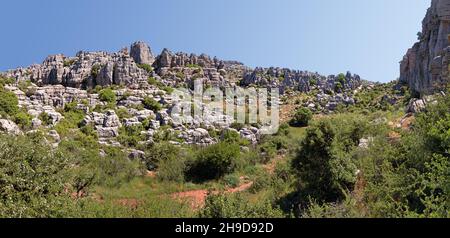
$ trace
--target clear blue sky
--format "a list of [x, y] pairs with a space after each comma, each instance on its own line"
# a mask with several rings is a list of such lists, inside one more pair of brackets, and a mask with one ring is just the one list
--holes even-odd
[[144, 40], [150, 44], [154, 53], [160, 53], [163, 48], [191, 53], [204, 53], [224, 59], [238, 60], [252, 67], [259, 66], [278, 66], [304, 70], [317, 71], [323, 74], [334, 74], [348, 70], [360, 74], [363, 78], [374, 81], [390, 81], [398, 78], [398, 63], [408, 48], [414, 43], [430, 0], [167, 0], [76, 0], [71, 1], [51, 0], [13, 0], [1, 2], [0, 70], [4, 70], [41, 62], [49, 54], [63, 53], [67, 55], [73, 55], [79, 50], [97, 50], [116, 51], [138, 40]]

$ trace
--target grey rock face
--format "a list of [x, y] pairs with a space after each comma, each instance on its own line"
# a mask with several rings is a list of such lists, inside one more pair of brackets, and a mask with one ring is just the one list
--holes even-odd
[[0, 119], [0, 131], [7, 133], [7, 134], [18, 135], [22, 134], [22, 133], [20, 129], [15, 123], [9, 120], [4, 119]]
[[137, 85], [147, 80], [149, 74], [144, 70], [139, 68], [136, 64], [132, 57], [128, 53], [126, 49], [119, 52], [111, 54], [104, 52], [80, 52], [74, 57], [70, 58], [63, 55], [56, 55], [47, 57], [41, 65], [33, 65], [27, 68], [12, 70], [6, 73], [7, 77], [14, 78], [19, 81], [29, 80], [40, 86], [49, 85], [62, 85], [68, 87], [78, 88], [85, 87], [93, 87], [97, 85], [106, 86], [114, 84], [130, 86]]
[[407, 108], [406, 112], [409, 113], [417, 113], [421, 112], [426, 108], [426, 104], [425, 100], [421, 99], [411, 99], [411, 100], [408, 105]]
[[139, 42], [132, 43], [130, 53], [131, 56], [137, 64], [144, 64], [151, 65], [153, 64], [155, 60], [152, 53], [151, 49], [146, 43], [142, 42], [139, 41]]
[[158, 69], [162, 68], [173, 67], [186, 67], [191, 65], [197, 65], [204, 68], [210, 68], [223, 69], [227, 63], [216, 58], [212, 58], [204, 54], [198, 56], [194, 54], [179, 53], [173, 54], [169, 49], [163, 49], [162, 53], [156, 58], [155, 65]]
[[449, 76], [450, 52], [449, 44], [450, 24], [450, 17], [448, 16], [450, 11], [450, 0], [432, 0], [432, 5], [428, 10], [423, 23], [423, 30], [419, 36], [419, 40], [406, 54], [401, 62], [400, 69], [400, 82], [408, 84], [412, 91], [418, 94], [431, 94], [443, 88], [446, 84], [450, 82]]
[[[324, 76], [317, 73], [280, 68], [270, 67], [272, 68], [256, 68], [255, 70], [246, 72], [243, 77], [242, 81], [239, 83], [243, 86], [247, 86], [254, 85], [268, 87], [279, 87], [282, 91], [286, 91], [287, 89], [291, 89], [302, 92], [309, 92], [315, 87], [325, 90], [334, 90], [339, 78], [336, 75]], [[349, 72], [346, 73], [343, 85], [343, 90], [352, 90], [357, 88], [362, 85], [362, 81], [359, 75], [353, 75]]]

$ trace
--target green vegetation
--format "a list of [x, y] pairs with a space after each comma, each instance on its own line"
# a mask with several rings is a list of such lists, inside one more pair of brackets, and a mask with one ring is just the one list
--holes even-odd
[[91, 68], [91, 77], [95, 79], [97, 78], [99, 74], [102, 67], [102, 66], [97, 64], [95, 65]]
[[70, 67], [77, 61], [74, 59], [66, 59], [63, 64], [64, 67]]
[[201, 149], [196, 155], [195, 160], [191, 162], [189, 172], [188, 172], [190, 177], [195, 180], [206, 180], [217, 179], [222, 177], [227, 174], [234, 172], [237, 166], [240, 150], [239, 146], [234, 144], [224, 143], [221, 143]]
[[331, 119], [327, 119], [321, 120], [309, 128], [308, 127], [306, 138], [301, 142], [299, 150], [296, 157], [293, 161], [293, 167], [297, 172], [302, 183], [299, 189], [303, 193], [305, 198], [310, 197], [324, 201], [333, 201], [340, 199], [344, 196], [343, 191], [352, 190], [356, 180], [356, 173], [357, 169], [356, 162], [352, 160], [351, 152], [357, 148], [360, 140], [366, 133], [368, 125], [362, 117], [347, 115], [341, 115]]
[[122, 127], [120, 128], [119, 133], [118, 141], [122, 144], [129, 147], [137, 147], [140, 141], [144, 141], [144, 137], [141, 133], [141, 131], [145, 131], [142, 125], [133, 125], [135, 126]]
[[161, 110], [162, 108], [161, 104], [157, 102], [157, 101], [150, 97], [145, 97], [143, 101], [143, 104], [146, 109], [151, 110], [157, 112]]
[[186, 67], [191, 68], [197, 69], [201, 69], [202, 67], [196, 64], [187, 64]]
[[102, 89], [99, 93], [99, 99], [104, 102], [111, 103], [115, 103], [117, 99], [116, 96], [115, 92], [110, 88], [104, 88], [106, 89]]
[[313, 115], [313, 114], [310, 109], [302, 107], [298, 110], [297, 111], [289, 123], [293, 126], [299, 127], [303, 127], [308, 126], [310, 120], [312, 119]]
[[[76, 101], [69, 103], [65, 104], [64, 109], [61, 113], [65, 117], [55, 126], [55, 130], [59, 133], [59, 135], [64, 137], [69, 136], [72, 132], [72, 131], [77, 129], [79, 128], [81, 123], [85, 116], [85, 113], [81, 110], [77, 109], [77, 107], [78, 103]], [[86, 127], [85, 130], [87, 129]]]
[[[59, 147], [51, 147], [47, 128], [20, 136], [0, 135], [0, 217], [195, 217], [206, 218], [313, 217], [405, 217], [422, 218], [449, 217], [450, 191], [450, 96], [434, 96], [438, 103], [428, 104], [425, 111], [411, 118], [412, 127], [400, 128], [394, 127], [404, 115], [403, 108], [411, 96], [406, 88], [393, 89], [393, 84], [379, 84], [372, 89], [362, 90], [356, 94], [356, 105], [341, 108], [338, 113], [313, 117], [310, 110], [303, 108], [299, 109], [289, 124], [282, 124], [277, 134], [260, 136], [258, 144], [252, 145], [234, 130], [208, 130], [209, 134], [219, 143], [205, 147], [183, 144], [176, 131], [167, 125], [155, 132], [152, 143], [147, 143], [146, 135], [140, 133], [150, 128], [150, 118], [135, 126], [120, 128], [118, 140], [122, 146], [113, 147], [98, 143], [97, 133], [92, 125], [80, 126], [86, 112], [79, 109], [78, 102], [67, 103], [59, 112], [65, 117], [54, 128], [62, 138]], [[5, 79], [0, 79], [0, 112], [2, 117], [14, 121], [25, 130], [31, 127], [31, 118], [24, 109], [19, 107], [17, 97], [4, 89]], [[114, 109], [121, 119], [131, 117], [129, 108], [115, 109], [116, 96], [112, 88], [97, 88], [100, 99], [108, 104], [94, 110]], [[190, 200], [177, 199], [177, 193], [196, 192], [202, 194], [209, 193], [198, 209], [193, 209]], [[150, 97], [144, 99], [143, 105], [150, 110], [160, 111], [162, 106]], [[52, 125], [52, 118], [43, 112], [39, 117], [45, 125]], [[231, 127], [240, 131], [245, 125], [235, 123]]]
[[52, 119], [46, 112], [43, 112], [37, 117], [42, 121], [43, 125], [48, 126], [53, 124], [53, 120]]
[[23, 111], [19, 111], [14, 117], [14, 122], [18, 125], [23, 129], [25, 129], [25, 130], [30, 128], [31, 124], [32, 117], [27, 113]]
[[282, 211], [278, 209], [272, 207], [270, 203], [265, 202], [254, 204], [249, 204], [245, 199], [238, 195], [233, 195], [229, 196], [222, 194], [216, 195], [211, 195], [207, 198], [205, 207], [200, 211], [199, 217], [202, 218], [262, 218], [260, 217], [269, 218], [279, 218], [284, 217]]
[[18, 100], [15, 94], [11, 92], [3, 90], [0, 90], [0, 115], [5, 116], [3, 117], [9, 116], [13, 116], [17, 114], [19, 110], [18, 104]]
[[137, 64], [138, 67], [144, 70], [148, 73], [149, 73], [149, 74], [153, 72], [154, 70], [152, 66], [148, 64]]
[[64, 157], [57, 153], [52, 153], [50, 149], [43, 141], [37, 138], [11, 137], [0, 135], [0, 217], [60, 217], [67, 216], [66, 207], [70, 207], [68, 196], [63, 194], [64, 184], [66, 176], [67, 161]]

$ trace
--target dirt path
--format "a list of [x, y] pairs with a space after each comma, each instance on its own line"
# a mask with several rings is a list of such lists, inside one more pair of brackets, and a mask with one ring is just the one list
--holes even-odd
[[275, 172], [276, 167], [278, 163], [279, 162], [285, 159], [285, 155], [283, 154], [284, 155], [277, 154], [276, 157], [267, 164], [263, 166], [267, 171], [269, 174], [273, 175]]
[[[172, 194], [171, 198], [189, 202], [192, 208], [194, 209], [198, 209], [204, 206], [205, 204], [206, 199], [208, 195], [208, 190], [192, 190], [194, 191], [189, 191]], [[231, 194], [236, 193], [243, 192], [249, 189], [253, 184], [252, 180], [251, 182], [244, 183], [239, 186], [235, 188], [230, 188], [224, 191], [227, 193]], [[217, 191], [212, 193], [214, 194], [218, 194], [219, 192]]]

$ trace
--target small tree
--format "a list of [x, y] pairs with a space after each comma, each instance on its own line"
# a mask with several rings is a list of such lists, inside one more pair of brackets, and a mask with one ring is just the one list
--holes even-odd
[[308, 126], [309, 123], [312, 118], [313, 114], [308, 108], [300, 108], [295, 114], [290, 123], [292, 126], [301, 127]]

